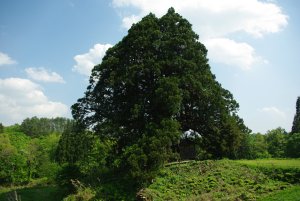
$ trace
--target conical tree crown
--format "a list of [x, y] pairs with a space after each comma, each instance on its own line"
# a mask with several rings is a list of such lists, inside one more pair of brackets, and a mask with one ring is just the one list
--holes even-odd
[[[152, 14], [147, 15], [138, 23], [133, 25], [126, 36], [117, 44], [108, 50], [101, 64], [94, 67], [85, 96], [72, 106], [73, 118], [98, 132], [100, 136], [113, 138], [118, 141], [118, 155], [124, 153], [128, 159], [130, 154], [144, 155], [148, 159], [140, 158], [138, 164], [148, 167], [152, 159], [157, 161], [157, 158], [167, 159], [172, 146], [178, 142], [181, 133], [190, 130], [198, 133], [203, 139], [206, 149], [216, 157], [229, 156], [239, 144], [241, 129], [245, 128], [242, 122], [236, 115], [238, 105], [229, 91], [222, 88], [211, 72], [207, 57], [207, 49], [198, 40], [198, 36], [192, 29], [192, 25], [178, 14], [171, 8], [164, 17], [158, 18]], [[139, 151], [135, 152], [139, 146]]]
[[296, 107], [296, 115], [295, 113], [293, 124], [291, 133], [300, 133], [300, 97], [297, 98]]

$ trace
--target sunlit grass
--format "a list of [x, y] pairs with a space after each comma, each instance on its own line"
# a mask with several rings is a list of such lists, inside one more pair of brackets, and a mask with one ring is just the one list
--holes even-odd
[[243, 164], [244, 164], [255, 167], [277, 168], [281, 168], [285, 169], [294, 168], [300, 169], [300, 159], [261, 159], [257, 160], [237, 160], [236, 162]]
[[193, 162], [181, 164], [173, 164], [164, 168], [155, 180], [154, 183], [149, 186], [140, 193], [145, 197], [160, 201], [167, 200], [255, 200], [261, 197], [263, 197], [273, 192], [277, 192], [283, 189], [291, 187], [291, 185], [285, 182], [273, 180], [259, 170], [253, 169], [230, 160], [222, 160], [218, 161], [211, 161]]

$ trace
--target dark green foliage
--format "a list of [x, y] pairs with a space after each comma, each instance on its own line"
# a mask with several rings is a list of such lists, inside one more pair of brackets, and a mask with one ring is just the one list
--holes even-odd
[[241, 145], [239, 149], [239, 151], [238, 158], [243, 159], [252, 159], [254, 158], [253, 153], [253, 139], [251, 134], [245, 134], [242, 139], [241, 141]]
[[176, 121], [168, 120], [163, 120], [160, 125], [152, 124], [148, 125], [145, 135], [135, 144], [131, 146], [126, 147], [123, 155], [122, 155], [120, 167], [124, 170], [128, 167], [130, 175], [143, 181], [150, 181], [151, 178], [153, 178], [157, 170], [161, 167], [163, 163], [169, 159], [176, 158], [177, 155], [172, 152], [172, 146], [178, 139], [178, 129], [179, 125]]
[[48, 118], [41, 118], [33, 117], [31, 118], [27, 118], [24, 120], [23, 121], [20, 128], [22, 132], [23, 132], [27, 135], [33, 137], [37, 137], [46, 135], [52, 133], [59, 133], [61, 134], [66, 126], [67, 123], [71, 121], [70, 120], [65, 118], [59, 117], [50, 119]]
[[291, 133], [300, 133], [300, 97], [297, 98], [296, 107], [296, 113], [294, 117], [293, 126], [292, 124], [292, 129]]
[[74, 193], [75, 189], [71, 182], [71, 179], [78, 179], [81, 181], [86, 182], [90, 184], [97, 183], [100, 176], [107, 172], [109, 167], [107, 163], [109, 155], [114, 145], [114, 142], [110, 140], [101, 141], [95, 134], [89, 131], [83, 129], [80, 125], [75, 122], [70, 122], [67, 126], [61, 137], [56, 150], [55, 156], [56, 160], [60, 163], [63, 168], [58, 175], [57, 180], [60, 185], [67, 187], [68, 191]]
[[222, 122], [220, 132], [220, 136], [222, 141], [221, 146], [221, 157], [224, 156], [234, 159], [238, 158], [239, 147], [240, 147], [243, 136], [247, 133], [243, 133], [242, 130], [237, 123], [236, 118], [233, 116], [228, 116], [222, 120]]
[[62, 188], [63, 188], [66, 194], [76, 193], [76, 187], [72, 184], [72, 180], [77, 180], [83, 177], [82, 176], [82, 175], [78, 167], [79, 166], [77, 166], [73, 164], [66, 164], [62, 166], [62, 168], [57, 174], [56, 180], [58, 185]]
[[89, 139], [89, 132], [85, 131], [80, 125], [73, 121], [67, 124], [63, 133], [59, 141], [57, 149], [55, 154], [56, 160], [57, 161], [61, 164], [67, 163], [71, 164], [75, 164], [79, 159], [83, 158], [83, 154], [90, 148], [91, 141]]
[[4, 132], [4, 127], [2, 123], [0, 123], [0, 134]]
[[[21, 198], [17, 201], [59, 201], [63, 200], [64, 195], [60, 188], [55, 186], [37, 186], [35, 187], [28, 187], [20, 189], [17, 189], [16, 191], [17, 195]], [[9, 199], [7, 199], [9, 194], [14, 194], [14, 190], [7, 193], [0, 193], [0, 201], [9, 201]], [[15, 199], [11, 199], [11, 200], [15, 201]], [[13, 196], [9, 196], [10, 198]]]
[[292, 133], [294, 134], [289, 134], [287, 142], [286, 151], [287, 156], [290, 157], [295, 158], [299, 158], [300, 156], [300, 133]]
[[103, 139], [113, 139], [116, 143], [112, 157], [112, 166], [127, 171], [135, 178], [150, 178], [164, 162], [175, 158], [172, 148], [179, 143], [180, 135], [186, 131], [191, 129], [198, 133], [202, 138], [204, 150], [215, 158], [228, 157], [236, 157], [242, 134], [246, 128], [236, 114], [238, 106], [231, 93], [221, 87], [211, 72], [208, 63], [206, 47], [198, 41], [198, 36], [192, 31], [191, 24], [184, 19], [171, 8], [162, 18], [156, 18], [152, 13], [145, 17], [138, 23], [132, 26], [127, 35], [123, 40], [108, 50], [101, 64], [94, 67], [90, 78], [90, 82], [84, 97], [71, 107], [74, 119], [82, 124], [87, 128], [92, 129]]
[[100, 178], [100, 182], [99, 182], [95, 185], [95, 189], [97, 189], [97, 196], [96, 196], [99, 200], [112, 201], [118, 200], [135, 201], [135, 197], [136, 193], [139, 189], [135, 181], [127, 178], [119, 172], [111, 172], [109, 173], [104, 175]]

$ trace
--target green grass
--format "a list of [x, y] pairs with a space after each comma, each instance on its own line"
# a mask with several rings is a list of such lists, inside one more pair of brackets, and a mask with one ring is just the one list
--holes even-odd
[[262, 159], [258, 160], [237, 160], [236, 162], [261, 171], [268, 175], [272, 178], [278, 180], [284, 181], [295, 184], [299, 184], [300, 182], [300, 159]]
[[151, 200], [159, 201], [168, 200], [227, 200], [255, 200], [261, 197], [265, 197], [271, 193], [280, 191], [291, 186], [291, 184], [282, 181], [278, 181], [271, 179], [266, 175], [260, 171], [229, 160], [220, 160], [218, 161], [211, 161], [191, 162], [183, 164], [173, 164], [164, 168], [154, 182], [147, 188], [140, 191], [139, 194]]
[[[59, 188], [55, 186], [48, 186], [44, 187], [34, 187], [18, 189], [16, 190], [18, 195], [20, 196], [22, 201], [59, 201], [63, 199], [63, 195]], [[12, 190], [6, 189], [2, 189], [2, 191], [0, 191], [0, 201], [6, 201], [9, 191], [13, 191]]]
[[269, 195], [269, 196], [264, 197], [258, 200], [259, 201], [300, 201], [300, 186], [294, 186], [290, 188], [288, 188], [286, 189]]
[[295, 168], [300, 169], [300, 159], [260, 159], [258, 160], [237, 160], [239, 163], [255, 167], [276, 168], [280, 168], [285, 169]]

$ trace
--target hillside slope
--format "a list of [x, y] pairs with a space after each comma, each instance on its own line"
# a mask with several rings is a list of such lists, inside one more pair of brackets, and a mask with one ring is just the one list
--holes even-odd
[[138, 194], [139, 200], [153, 200], [157, 201], [170, 200], [232, 200], [254, 200], [266, 196], [271, 193], [290, 187], [292, 185], [285, 182], [272, 180], [266, 175], [259, 171], [229, 160], [221, 160], [217, 161], [207, 161], [193, 162], [195, 161], [179, 164], [171, 164], [163, 169], [151, 185], [146, 188], [141, 190]]

